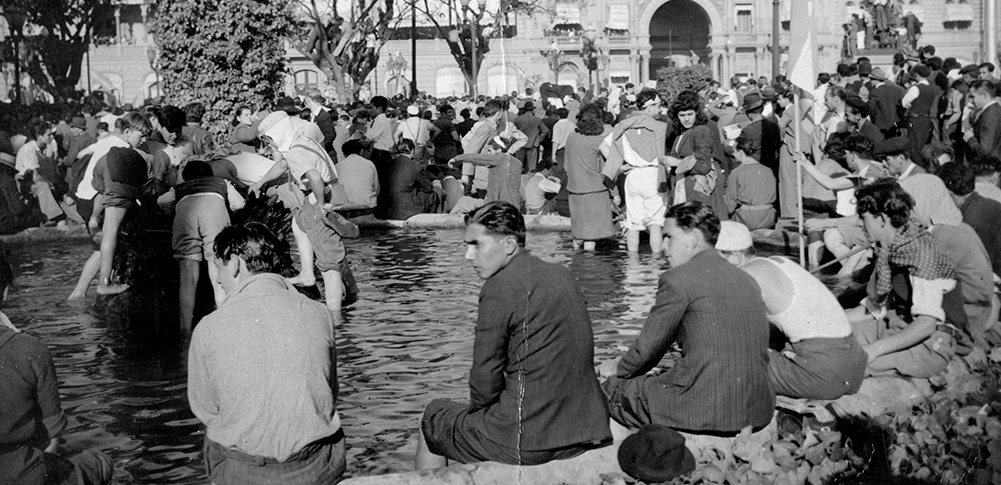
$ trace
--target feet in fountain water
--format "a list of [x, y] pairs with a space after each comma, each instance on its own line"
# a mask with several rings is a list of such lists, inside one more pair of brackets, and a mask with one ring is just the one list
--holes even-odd
[[112, 295], [119, 294], [127, 290], [129, 286], [125, 284], [106, 284], [102, 285], [99, 285], [97, 289], [97, 293], [103, 295]]
[[289, 284], [296, 286], [302, 286], [307, 287], [316, 285], [316, 281], [315, 276], [309, 276], [301, 274], [295, 277], [286, 279]]
[[68, 296], [67, 300], [75, 300], [84, 298], [86, 295], [86, 291], [82, 292], [74, 291]]

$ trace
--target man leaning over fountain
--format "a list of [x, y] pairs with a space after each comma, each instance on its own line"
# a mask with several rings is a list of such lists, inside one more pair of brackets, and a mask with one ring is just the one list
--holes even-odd
[[467, 246], [466, 257], [485, 281], [479, 296], [479, 314], [475, 329], [469, 405], [438, 398], [429, 404], [421, 420], [417, 456], [418, 470], [445, 466], [448, 459], [464, 463], [491, 461], [515, 465], [534, 465], [577, 456], [588, 450], [612, 442], [607, 409], [593, 367], [593, 333], [584, 298], [571, 272], [559, 265], [544, 262], [525, 250], [525, 224], [518, 208], [504, 201], [490, 202], [467, 215], [464, 239]]

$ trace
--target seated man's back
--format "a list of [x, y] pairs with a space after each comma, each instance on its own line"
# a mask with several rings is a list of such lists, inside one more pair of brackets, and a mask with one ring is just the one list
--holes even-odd
[[[481, 291], [470, 378], [471, 401], [468, 405], [440, 399], [430, 402], [422, 421], [422, 435], [432, 453], [465, 463], [488, 460], [511, 464], [531, 465], [575, 456], [611, 438], [606, 406], [593, 369], [593, 336], [585, 302], [570, 271], [558, 265], [545, 263], [524, 250], [524, 221], [518, 209], [504, 202], [491, 202], [471, 213], [468, 219], [494, 225], [497, 221], [496, 212], [503, 212], [502, 218], [520, 221], [520, 236], [495, 234], [477, 222], [467, 225], [466, 241], [470, 248], [467, 254], [486, 281]], [[495, 258], [504, 253], [503, 262]]]

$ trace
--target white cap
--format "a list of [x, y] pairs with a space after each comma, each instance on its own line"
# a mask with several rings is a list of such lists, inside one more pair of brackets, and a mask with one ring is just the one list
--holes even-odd
[[953, 69], [948, 72], [947, 74], [947, 78], [951, 81], [955, 81], [961, 79], [962, 79], [962, 74], [960, 73], [960, 69], [956, 68], [958, 69]]
[[730, 221], [721, 221], [720, 232], [715, 246], [718, 251], [740, 251], [754, 246], [750, 231], [745, 225], [738, 222]]
[[408, 115], [415, 116], [419, 115], [419, 108], [415, 105], [411, 105], [407, 107], [407, 111]]

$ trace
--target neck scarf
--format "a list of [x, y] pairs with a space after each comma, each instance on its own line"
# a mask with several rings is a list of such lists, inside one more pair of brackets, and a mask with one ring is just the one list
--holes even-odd
[[929, 280], [940, 279], [956, 279], [957, 275], [954, 267], [949, 261], [941, 248], [934, 240], [930, 233], [912, 220], [908, 222], [907, 227], [896, 235], [892, 243], [887, 248], [880, 245], [877, 251], [877, 259], [875, 268], [877, 301], [883, 301], [892, 290], [891, 271], [892, 267], [906, 268], [909, 275]]

